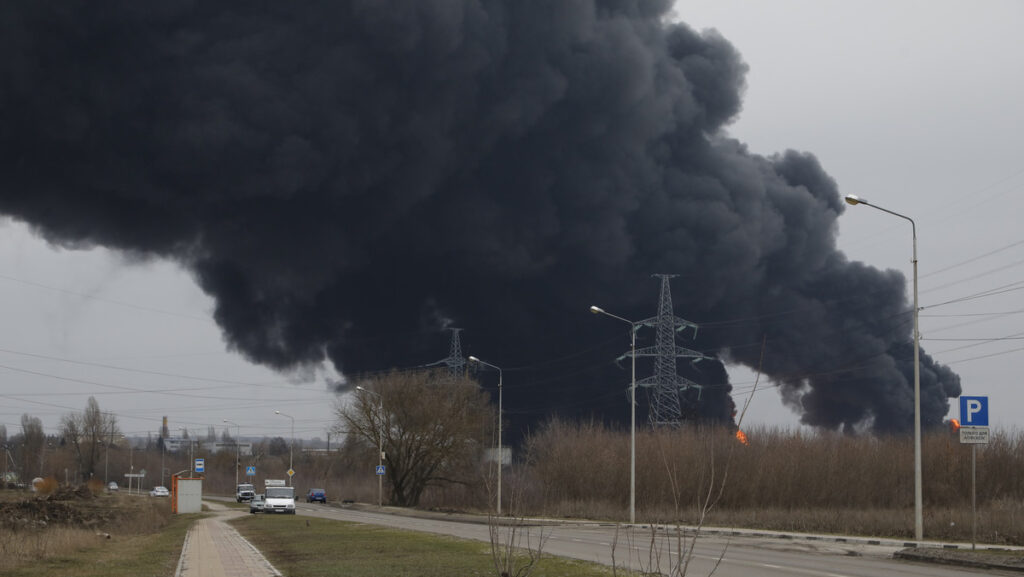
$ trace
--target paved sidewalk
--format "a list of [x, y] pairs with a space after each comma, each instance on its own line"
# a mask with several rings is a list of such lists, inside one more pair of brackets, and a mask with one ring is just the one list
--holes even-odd
[[175, 577], [281, 577], [280, 573], [267, 561], [265, 557], [233, 528], [225, 522], [229, 519], [249, 513], [247, 511], [230, 509], [216, 503], [204, 502], [216, 515], [196, 522], [189, 531], [186, 537], [178, 567]]

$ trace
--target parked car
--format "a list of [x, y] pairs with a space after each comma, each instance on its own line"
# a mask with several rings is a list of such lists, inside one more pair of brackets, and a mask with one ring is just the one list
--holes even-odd
[[260, 512], [263, 512], [264, 506], [265, 504], [264, 495], [260, 494], [255, 494], [249, 502], [250, 506], [250, 513], [253, 514]]
[[119, 487], [117, 483], [113, 481], [110, 481], [107, 487], [108, 491], [112, 492], [120, 490], [119, 489]]
[[326, 503], [326, 495], [324, 489], [317, 488], [313, 488], [308, 491], [307, 497], [307, 503], [316, 502]]
[[169, 491], [166, 487], [162, 486], [156, 486], [151, 490], [149, 494], [153, 497], [169, 497], [170, 495]]

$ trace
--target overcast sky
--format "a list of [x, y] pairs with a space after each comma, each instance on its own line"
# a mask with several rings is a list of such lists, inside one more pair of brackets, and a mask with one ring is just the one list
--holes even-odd
[[[756, 153], [768, 155], [790, 149], [813, 152], [838, 183], [843, 194], [855, 194], [917, 221], [923, 348], [961, 375], [965, 394], [990, 396], [992, 425], [1017, 428], [1024, 420], [1012, 408], [1024, 401], [1016, 369], [1024, 358], [1024, 235], [1017, 224], [1024, 200], [1024, 72], [1023, 5], [1018, 2], [860, 2], [707, 0], [677, 3], [678, 18], [699, 29], [716, 28], [738, 49], [750, 67], [743, 111], [728, 131]], [[0, 372], [0, 422], [14, 435], [23, 412], [40, 418], [52, 434], [64, 413], [82, 410], [89, 396], [95, 396], [102, 409], [116, 413], [123, 429], [130, 434], [156, 433], [165, 414], [172, 430], [204, 434], [211, 424], [221, 430], [224, 418], [240, 425], [242, 435], [291, 435], [291, 421], [274, 410], [294, 416], [297, 438], [323, 437], [333, 422], [334, 396], [319, 377], [277, 374], [228, 352], [210, 315], [212, 303], [181, 270], [166, 262], [132, 262], [107, 250], [54, 250], [19, 222], [0, 223]], [[911, 273], [911, 231], [907, 222], [864, 206], [847, 209], [840, 222], [840, 246], [852, 260]], [[769, 383], [762, 383], [743, 424], [798, 425], [798, 417], [785, 407]], [[750, 372], [734, 371], [737, 404], [751, 387]]]

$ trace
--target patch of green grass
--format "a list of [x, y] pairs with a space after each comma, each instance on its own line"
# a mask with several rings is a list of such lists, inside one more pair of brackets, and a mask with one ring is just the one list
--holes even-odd
[[178, 515], [157, 533], [135, 535], [130, 537], [114, 536], [109, 540], [96, 536], [95, 545], [79, 547], [56, 556], [18, 567], [4, 573], [4, 577], [172, 577], [176, 570], [185, 536], [190, 526], [201, 515]]
[[[311, 518], [307, 527], [306, 519], [293, 517], [250, 516], [231, 521], [238, 531], [263, 553], [272, 564], [287, 577], [380, 577], [481, 577], [496, 575], [488, 543], [408, 531], [402, 531], [371, 525]], [[536, 577], [591, 577], [612, 575], [610, 567], [575, 560], [544, 556], [532, 574]]]

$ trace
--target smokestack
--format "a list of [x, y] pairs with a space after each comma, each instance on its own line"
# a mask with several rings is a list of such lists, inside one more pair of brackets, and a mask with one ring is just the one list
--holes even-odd
[[[465, 349], [508, 366], [505, 405], [523, 423], [554, 413], [624, 419], [626, 376], [611, 363], [629, 342], [585, 311], [597, 302], [629, 318], [644, 318], [656, 312], [650, 273], [680, 274], [673, 288], [676, 313], [703, 327], [693, 346], [720, 361], [699, 365], [684, 377], [706, 385], [696, 417], [730, 421], [733, 408], [724, 361], [757, 367], [765, 338], [764, 371], [807, 424], [832, 429], [910, 430], [912, 419], [910, 308], [903, 275], [848, 260], [836, 247], [837, 219], [844, 209], [836, 184], [809, 153], [787, 151], [768, 157], [753, 154], [722, 130], [740, 111], [747, 66], [725, 38], [668, 21], [669, 0], [454, 0], [443, 2], [316, 0], [294, 4], [175, 3], [142, 9], [128, 0], [109, 2], [101, 11], [83, 0], [12, 3], [4, 8], [0, 86], [0, 212], [28, 223], [50, 242], [73, 249], [98, 245], [181, 264], [216, 302], [214, 316], [231, 348], [258, 363], [284, 370], [331, 362], [345, 374], [434, 361], [446, 345], [439, 318], [465, 328]], [[958, 375], [922, 354], [923, 423], [937, 427], [960, 389]]]

